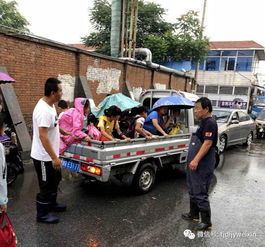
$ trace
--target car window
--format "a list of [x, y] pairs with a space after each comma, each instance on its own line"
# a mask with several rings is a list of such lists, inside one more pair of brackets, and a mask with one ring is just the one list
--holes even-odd
[[245, 113], [240, 111], [238, 113], [239, 117], [239, 121], [242, 122], [247, 121], [251, 118]]
[[228, 120], [231, 113], [229, 111], [215, 110], [212, 113], [212, 114], [215, 119], [217, 123], [226, 123]]
[[239, 118], [237, 112], [235, 112], [234, 114], [233, 112], [232, 119], [233, 120], [238, 120], [239, 122]]

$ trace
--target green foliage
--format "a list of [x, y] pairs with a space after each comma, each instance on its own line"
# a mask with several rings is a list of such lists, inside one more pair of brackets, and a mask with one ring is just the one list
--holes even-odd
[[110, 31], [111, 29], [111, 5], [109, 1], [107, 0], [94, 0], [94, 6], [91, 10], [90, 17], [90, 21], [93, 25], [94, 29], [98, 31], [106, 30]]
[[[209, 42], [207, 38], [203, 37], [201, 28], [198, 17], [198, 13], [194, 11], [190, 11], [178, 18], [176, 24], [168, 23], [163, 18], [167, 11], [158, 4], [150, 2], [144, 2], [144, 0], [138, 0], [138, 13], [137, 34], [136, 47], [145, 47], [151, 49], [153, 56], [153, 61], [157, 62], [162, 61], [166, 61], [170, 58], [176, 61], [189, 60], [198, 61], [207, 54]], [[90, 21], [92, 24], [95, 31], [91, 33], [88, 36], [81, 38], [86, 45], [98, 47], [96, 51], [110, 56], [110, 41], [111, 19], [111, 5], [109, 0], [95, 0], [94, 5], [90, 13]]]
[[16, 1], [7, 2], [3, 0], [0, 0], [0, 24], [4, 26], [9, 27], [20, 30], [25, 31], [29, 31], [29, 29], [27, 27], [29, 24], [27, 20], [19, 13], [16, 7], [17, 4]]
[[207, 55], [209, 45], [209, 41], [207, 37], [203, 36], [203, 31], [200, 25], [198, 17], [198, 13], [194, 11], [190, 11], [185, 14], [181, 16], [177, 19], [177, 23], [175, 25], [175, 32], [177, 33], [170, 37], [171, 41], [171, 46], [169, 51], [169, 55], [177, 61], [186, 60], [190, 59], [194, 61], [198, 61], [202, 58]]
[[155, 61], [163, 61], [168, 54], [169, 44], [169, 42], [161, 36], [159, 35], [150, 35], [146, 37], [143, 43], [143, 47], [147, 47], [150, 49], [151, 47], [152, 55], [152, 60]]
[[144, 1], [140, 0], [139, 2], [138, 0], [138, 13], [137, 34], [137, 46], [139, 47], [143, 46], [143, 42], [147, 39], [147, 36], [152, 35], [158, 36], [162, 35], [162, 36], [167, 32], [172, 32], [174, 27], [173, 24], [164, 21], [163, 17], [166, 13], [166, 10], [159, 5], [155, 3], [150, 2], [146, 3]]

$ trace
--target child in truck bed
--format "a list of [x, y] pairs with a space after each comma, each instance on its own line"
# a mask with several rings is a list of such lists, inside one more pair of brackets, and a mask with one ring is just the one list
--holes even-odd
[[64, 130], [66, 132], [71, 134], [67, 135], [61, 135], [60, 138], [60, 154], [64, 152], [70, 144], [74, 142], [75, 139], [81, 139], [86, 141], [88, 142], [92, 139], [87, 135], [89, 134], [84, 133], [82, 130], [84, 126], [84, 116], [87, 116], [90, 112], [90, 104], [88, 99], [84, 98], [76, 98], [74, 104], [75, 108], [71, 108], [63, 114], [61, 118], [59, 120], [59, 124], [60, 128]]
[[136, 111], [136, 116], [134, 118], [134, 130], [135, 128], [134, 134], [134, 138], [145, 137], [147, 139], [152, 139], [153, 135], [150, 132], [143, 128], [145, 120], [147, 116], [147, 109], [145, 107], [141, 106], [139, 107], [137, 107], [135, 111]]
[[113, 133], [114, 130], [116, 130], [119, 137], [120, 137], [128, 141], [130, 141], [130, 139], [121, 132], [120, 127], [118, 121], [121, 115], [121, 111], [119, 107], [115, 106], [112, 106], [107, 109], [104, 112], [105, 115], [99, 117], [99, 122], [97, 126], [100, 130], [102, 135], [100, 140], [103, 141], [120, 141], [120, 138], [114, 138]]

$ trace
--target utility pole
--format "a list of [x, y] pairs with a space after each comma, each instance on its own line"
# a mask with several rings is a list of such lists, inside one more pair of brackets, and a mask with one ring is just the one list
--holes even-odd
[[130, 58], [135, 57], [136, 36], [137, 30], [138, 9], [138, 0], [122, 0], [122, 12], [121, 17], [122, 15], [121, 42], [121, 46], [120, 44], [121, 49], [120, 52], [121, 56], [129, 57]]
[[207, 2], [207, 0], [204, 0], [204, 3], [203, 10], [201, 24], [202, 32], [203, 34], [204, 24], [205, 17]]
[[[207, 0], [204, 0], [204, 4], [203, 9], [201, 23], [201, 38], [203, 38], [204, 23], [205, 19], [206, 8], [207, 4]], [[199, 63], [201, 61], [197, 61], [196, 66], [194, 77], [196, 85], [195, 83], [194, 88], [195, 89], [196, 89], [197, 79], [198, 79]]]
[[122, 5], [121, 12], [122, 10], [121, 26], [121, 37], [120, 52], [120, 56], [123, 57], [124, 57], [125, 41], [125, 37], [126, 25], [125, 20], [126, 22], [126, 2], [127, 2], [126, 0], [122, 0]]

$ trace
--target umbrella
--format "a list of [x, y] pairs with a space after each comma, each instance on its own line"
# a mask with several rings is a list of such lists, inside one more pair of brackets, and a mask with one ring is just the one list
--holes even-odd
[[139, 106], [140, 104], [140, 103], [135, 101], [128, 97], [120, 93], [119, 93], [108, 96], [104, 99], [98, 106], [99, 109], [92, 109], [92, 113], [97, 117], [104, 115], [104, 110], [109, 108], [109, 107], [114, 105], [118, 106], [121, 110], [122, 111], [135, 107]]
[[5, 83], [11, 83], [16, 81], [13, 79], [13, 78], [6, 74], [2, 72], [0, 72], [0, 84]]
[[170, 97], [164, 97], [157, 100], [153, 106], [152, 110], [154, 110], [160, 107], [166, 106], [169, 107], [175, 107], [175, 106], [183, 108], [190, 108], [194, 107], [194, 103], [188, 99], [180, 96], [172, 96]]

